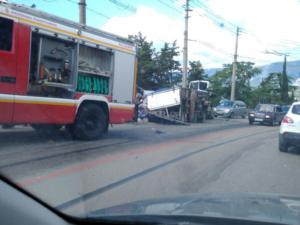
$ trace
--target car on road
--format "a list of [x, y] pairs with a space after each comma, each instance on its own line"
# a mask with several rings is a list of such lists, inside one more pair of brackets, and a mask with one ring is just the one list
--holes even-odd
[[233, 101], [228, 100], [224, 100], [220, 102], [220, 104], [213, 109], [215, 117], [216, 116], [222, 116], [230, 118], [238, 116], [245, 118], [247, 115], [247, 108], [246, 104], [242, 101], [237, 101], [239, 100]]
[[289, 111], [290, 105], [282, 105], [281, 108], [282, 112], [286, 113], [285, 114]]
[[295, 102], [290, 108], [288, 112], [283, 119], [280, 127], [279, 138], [279, 150], [283, 152], [287, 152], [290, 145], [291, 146], [300, 146], [300, 102]]
[[248, 115], [249, 123], [251, 126], [254, 122], [262, 124], [268, 124], [273, 126], [277, 124], [280, 125], [281, 122], [285, 114], [286, 113], [282, 112], [281, 106], [273, 104], [258, 104], [255, 108], [254, 110], [250, 111]]

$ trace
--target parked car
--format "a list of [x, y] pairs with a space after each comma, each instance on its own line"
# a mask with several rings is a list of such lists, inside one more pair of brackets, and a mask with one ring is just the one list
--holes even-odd
[[273, 126], [277, 124], [280, 125], [281, 122], [285, 114], [286, 113], [282, 112], [281, 106], [272, 104], [258, 104], [255, 108], [254, 110], [250, 111], [248, 115], [249, 123], [251, 125], [255, 122], [257, 122], [261, 124], [268, 124]]
[[281, 106], [282, 112], [284, 112], [286, 115], [289, 110], [290, 106], [290, 105], [283, 105]]
[[297, 103], [292, 104], [288, 112], [283, 119], [280, 127], [279, 140], [279, 151], [285, 152], [288, 151], [289, 146], [300, 146], [300, 102], [295, 102]]
[[222, 116], [231, 118], [233, 117], [240, 116], [244, 119], [247, 115], [247, 108], [246, 104], [242, 101], [238, 101], [222, 100], [220, 104], [213, 109], [215, 117], [216, 116]]

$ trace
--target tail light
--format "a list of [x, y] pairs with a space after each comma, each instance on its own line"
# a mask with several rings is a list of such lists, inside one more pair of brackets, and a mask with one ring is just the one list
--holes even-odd
[[282, 123], [284, 123], [289, 124], [294, 123], [293, 119], [289, 118], [291, 117], [285, 116], [282, 121]]

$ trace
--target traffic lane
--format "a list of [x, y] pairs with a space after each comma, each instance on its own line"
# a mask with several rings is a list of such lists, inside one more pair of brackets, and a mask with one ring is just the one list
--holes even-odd
[[[217, 126], [234, 126], [242, 124], [246, 125], [246, 120], [234, 120], [216, 119], [214, 120], [208, 120], [204, 123], [198, 124], [191, 124], [187, 126], [175, 125], [165, 125], [153, 123], [130, 123], [126, 124], [114, 125], [109, 128], [109, 132], [100, 139], [92, 142], [100, 142], [104, 139], [117, 138], [124, 138], [132, 140], [139, 139], [144, 141], [150, 138], [152, 138], [147, 135], [142, 135], [146, 128], [149, 131], [158, 133], [161, 131], [162, 133], [167, 132], [172, 135], [173, 134], [184, 132], [199, 131], [201, 130], [212, 129]], [[0, 153], [10, 151], [14, 151], [14, 149], [18, 149], [18, 150], [26, 148], [48, 146], [59, 147], [70, 144], [78, 143], [82, 143], [82, 141], [74, 141], [68, 133], [64, 129], [48, 134], [39, 133], [35, 131], [29, 126], [15, 126], [14, 128], [8, 129], [0, 129]]]
[[[300, 197], [300, 181], [299, 177], [300, 171], [300, 148], [294, 147], [290, 148], [288, 153], [283, 153], [278, 150], [278, 134], [262, 140], [263, 144], [246, 152], [242, 156], [237, 162], [227, 169], [217, 181], [208, 185], [207, 188], [213, 192], [249, 192], [284, 194]], [[220, 184], [226, 184], [221, 187]]]
[[[105, 158], [102, 157], [93, 161], [66, 168], [62, 170], [52, 171], [50, 173], [20, 181], [19, 184], [23, 186], [39, 196], [50, 200], [52, 205], [57, 205], [73, 199], [87, 192], [92, 192], [100, 187], [104, 187], [108, 185], [119, 181], [125, 178], [152, 168], [159, 164], [163, 164], [177, 157], [181, 157], [187, 154], [195, 154], [194, 151], [204, 150], [213, 151], [213, 145], [222, 145], [223, 142], [234, 141], [240, 138], [247, 138], [251, 135], [260, 135], [260, 133], [271, 132], [275, 128], [267, 127], [250, 127], [246, 127], [233, 130], [223, 130], [205, 135], [196, 136], [189, 138], [184, 138], [176, 142], [172, 141], [158, 144], [154, 144], [123, 152], [123, 154]], [[210, 149], [204, 149], [208, 147]]]
[[[109, 128], [108, 134], [103, 136], [101, 139], [93, 141], [93, 143], [99, 143], [106, 139], [123, 138], [131, 140], [135, 140], [138, 139], [143, 141], [151, 139], [147, 133], [143, 136], [143, 132], [149, 132], [160, 133], [160, 132], [172, 135], [178, 133], [195, 131], [199, 132], [201, 130], [213, 129], [217, 126], [234, 126], [242, 124], [246, 125], [246, 120], [232, 120], [228, 121], [223, 119], [217, 119], [213, 120], [209, 120], [202, 124], [192, 124], [188, 126], [172, 125], [166, 125], [151, 123], [134, 123], [115, 125]], [[63, 129], [57, 132], [54, 132], [50, 134], [45, 134], [36, 132], [29, 126], [16, 126], [11, 129], [0, 129], [0, 154], [8, 152], [12, 152], [20, 153], [25, 148], [29, 150], [33, 147], [44, 147], [53, 146], [53, 148], [58, 147], [65, 146], [69, 144], [87, 143], [89, 142], [76, 141], [72, 140], [71, 136]]]
[[[63, 209], [72, 214], [82, 214], [84, 210], [91, 211], [96, 209], [108, 207], [133, 201], [155, 198], [169, 197], [188, 194], [197, 194], [211, 191], [205, 186], [210, 183], [218, 180], [222, 173], [233, 164], [237, 162], [244, 153], [263, 144], [263, 140], [277, 135], [277, 130], [274, 128], [268, 131], [251, 136], [248, 134], [241, 138], [234, 141], [228, 141], [220, 145], [209, 145], [212, 147], [204, 151], [200, 151], [187, 157], [182, 158], [175, 162], [138, 176], [131, 174], [130, 179], [123, 177], [127, 182], [120, 182], [119, 185], [106, 185], [85, 194], [76, 200], [70, 201], [65, 204], [59, 205], [60, 209]], [[219, 185], [227, 185], [225, 183]]]
[[[75, 164], [79, 162], [87, 161], [96, 157], [105, 156], [113, 154], [120, 151], [137, 146], [142, 146], [149, 143], [151, 144], [155, 141], [157, 143], [167, 140], [174, 140], [178, 138], [187, 137], [202, 133], [213, 132], [217, 130], [248, 126], [245, 120], [233, 120], [229, 122], [224, 120], [213, 120], [203, 124], [193, 124], [190, 126], [166, 126], [158, 124], [126, 124], [118, 126], [114, 126], [102, 139], [88, 142], [76, 141], [69, 139], [67, 134], [62, 130], [50, 137], [41, 136], [41, 140], [36, 138], [37, 134], [31, 128], [17, 129], [9, 135], [15, 138], [14, 144], [10, 142], [11, 146], [10, 148], [6, 146], [1, 148], [0, 153], [0, 170], [6, 174], [17, 179], [28, 176], [36, 176], [40, 173], [46, 172], [48, 169], [62, 168], [68, 165]], [[27, 144], [18, 139], [19, 135], [24, 136], [34, 136], [33, 141]], [[7, 140], [2, 136], [0, 143], [7, 144], [4, 140]], [[7, 135], [9, 132], [1, 132]]]

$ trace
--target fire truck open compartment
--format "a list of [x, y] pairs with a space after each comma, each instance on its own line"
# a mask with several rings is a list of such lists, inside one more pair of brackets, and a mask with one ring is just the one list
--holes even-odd
[[107, 51], [94, 47], [84, 45], [80, 45], [79, 48], [78, 72], [77, 91], [80, 92], [100, 94], [108, 95], [110, 93], [111, 79], [110, 79], [113, 73], [112, 64], [113, 66], [113, 54], [111, 51]]
[[73, 42], [59, 39], [58, 38], [45, 36], [37, 33], [32, 33], [31, 48], [30, 69], [28, 93], [39, 96], [58, 97], [66, 98], [67, 97], [72, 97], [72, 92], [74, 92], [74, 88], [72, 89], [75, 83], [76, 63], [76, 56], [77, 44]]
[[34, 95], [38, 96], [59, 97], [64, 98], [68, 97], [71, 98], [75, 90], [79, 92], [101, 94], [108, 95], [111, 91], [111, 79], [113, 72], [113, 52], [104, 50], [96, 47], [92, 47], [85, 45], [53, 37], [42, 35], [35, 32], [32, 32], [31, 49], [30, 71], [28, 93]]

